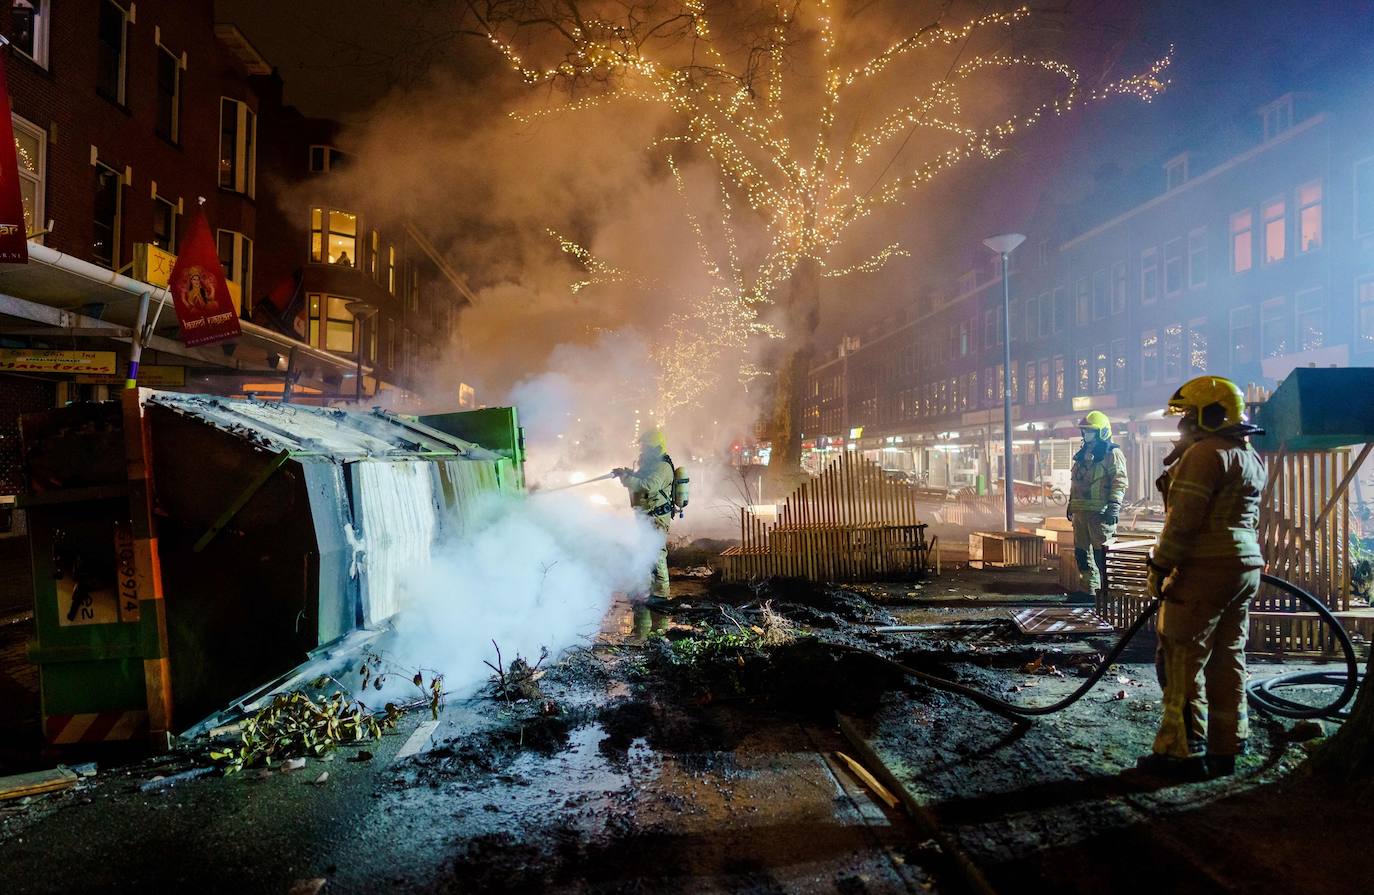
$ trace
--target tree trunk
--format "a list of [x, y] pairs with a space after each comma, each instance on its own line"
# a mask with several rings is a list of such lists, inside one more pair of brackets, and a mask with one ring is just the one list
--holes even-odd
[[815, 261], [806, 258], [798, 266], [789, 280], [784, 306], [785, 337], [780, 358], [774, 372], [772, 402], [768, 431], [771, 442], [770, 462], [765, 477], [765, 493], [770, 500], [783, 500], [805, 480], [801, 465], [802, 405], [814, 352], [814, 338], [819, 320], [819, 270]]
[[1374, 650], [1371, 655], [1361, 688], [1356, 698], [1351, 716], [1335, 734], [1312, 754], [1310, 763], [1313, 769], [1339, 783], [1364, 782], [1374, 780]]

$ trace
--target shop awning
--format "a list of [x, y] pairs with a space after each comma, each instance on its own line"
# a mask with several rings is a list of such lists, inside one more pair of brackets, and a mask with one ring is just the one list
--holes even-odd
[[[285, 372], [290, 353], [295, 350], [297, 369], [314, 376], [355, 374], [356, 360], [335, 355], [247, 321], [242, 322], [242, 335], [232, 343], [189, 349], [175, 337], [177, 323], [168, 291], [31, 242], [29, 264], [0, 266], [0, 337], [80, 341], [81, 347], [99, 347], [90, 342], [130, 343], [141, 296], [148, 294], [152, 303], [148, 317], [157, 317], [157, 325], [145, 347], [168, 358], [186, 361], [189, 365], [258, 374]], [[371, 368], [364, 364], [364, 375], [371, 374]], [[166, 302], [159, 316], [158, 304]]]

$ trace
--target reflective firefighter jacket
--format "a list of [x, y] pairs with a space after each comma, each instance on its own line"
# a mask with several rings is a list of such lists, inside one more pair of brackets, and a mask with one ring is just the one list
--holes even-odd
[[623, 477], [621, 482], [629, 489], [631, 506], [646, 513], [652, 517], [667, 516], [671, 509], [671, 495], [675, 471], [670, 459], [664, 454], [651, 459], [641, 459], [640, 465], [634, 472]]
[[1166, 521], [1153, 554], [1153, 562], [1164, 570], [1173, 569], [1187, 561], [1224, 559], [1237, 560], [1248, 567], [1261, 567], [1263, 563], [1257, 532], [1260, 501], [1267, 475], [1263, 460], [1248, 442], [1218, 435], [1209, 435], [1190, 446], [1160, 481], [1166, 510]]
[[1126, 461], [1122, 452], [1114, 443], [1099, 441], [1081, 448], [1074, 456], [1071, 477], [1071, 488], [1068, 508], [1070, 512], [1102, 513], [1110, 505], [1119, 511], [1127, 485]]

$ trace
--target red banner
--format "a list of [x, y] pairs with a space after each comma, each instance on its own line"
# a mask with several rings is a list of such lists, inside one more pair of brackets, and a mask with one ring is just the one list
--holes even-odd
[[[0, 58], [0, 263], [26, 263], [28, 259], [26, 230], [18, 169], [17, 151], [13, 129], [11, 107], [4, 63], [8, 54], [2, 54]], [[35, 221], [35, 227], [41, 226], [41, 222]]]
[[183, 343], [191, 347], [237, 338], [241, 332], [215, 242], [204, 214], [198, 213], [183, 242], [170, 276], [170, 289]]

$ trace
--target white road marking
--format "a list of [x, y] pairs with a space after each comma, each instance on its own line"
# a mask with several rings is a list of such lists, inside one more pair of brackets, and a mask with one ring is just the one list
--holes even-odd
[[431, 720], [420, 725], [411, 735], [396, 754], [392, 762], [395, 763], [410, 757], [418, 753], [427, 745], [431, 735], [438, 725], [438, 720]]

